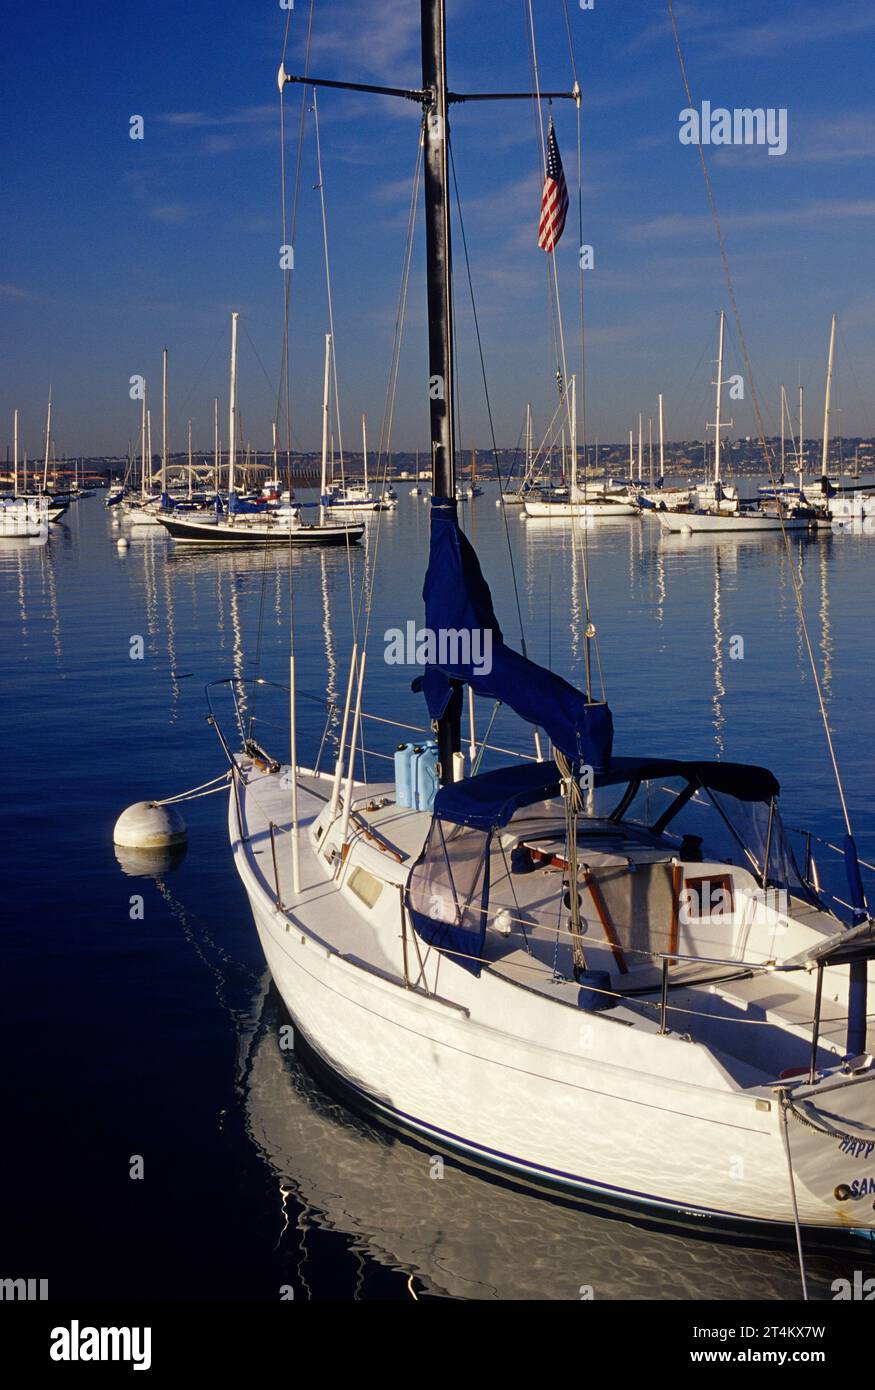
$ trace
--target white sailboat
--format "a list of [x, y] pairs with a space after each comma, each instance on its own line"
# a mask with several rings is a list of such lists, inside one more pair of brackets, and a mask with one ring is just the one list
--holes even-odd
[[54, 506], [53, 500], [44, 494], [26, 494], [26, 454], [24, 468], [24, 487], [19, 492], [19, 410], [15, 407], [13, 417], [13, 483], [11, 493], [0, 496], [0, 538], [7, 539], [25, 538], [32, 541], [47, 539], [51, 520], [62, 513], [65, 508]]
[[532, 446], [532, 416], [531, 403], [527, 403], [526, 412], [523, 477], [515, 486], [507, 485], [500, 489], [495, 505], [522, 505], [533, 486], [532, 475], [534, 464]]
[[712, 426], [715, 434], [713, 479], [696, 488], [688, 508], [656, 510], [660, 525], [665, 532], [685, 534], [798, 530], [804, 531], [810, 528], [815, 518], [812, 509], [781, 497], [751, 505], [744, 505], [738, 495], [737, 489], [725, 487], [721, 476], [722, 430], [732, 425], [722, 419], [722, 401], [725, 328], [725, 312], [720, 310], [719, 321], [715, 420]]
[[873, 485], [862, 487], [857, 482], [843, 483], [841, 471], [830, 474], [830, 460], [832, 397], [834, 375], [837, 317], [833, 313], [831, 327], [825, 387], [820, 477], [803, 484], [800, 472], [800, 489], [803, 499], [816, 508], [825, 525], [831, 525], [833, 518], [843, 518], [848, 515], [850, 497], [859, 498], [857, 503], [861, 515], [869, 516], [875, 513], [875, 499], [872, 495]]
[[689, 488], [666, 486], [665, 479], [664, 401], [663, 393], [658, 393], [658, 427], [659, 473], [655, 481], [652, 476], [653, 470], [651, 457], [651, 472], [650, 487], [639, 492], [639, 503], [645, 508], [653, 509], [676, 510], [690, 506], [691, 492]]
[[[845, 927], [818, 892], [810, 863], [798, 870], [778, 813], [778, 781], [761, 767], [612, 753], [609, 708], [505, 646], [474, 551], [459, 529], [454, 493], [452, 329], [444, 0], [422, 0], [424, 122], [430, 377], [445, 382], [446, 392], [429, 396], [433, 448], [432, 547], [425, 589], [427, 626], [490, 631], [493, 657], [488, 675], [458, 656], [427, 667], [423, 686], [438, 745], [441, 787], [413, 804], [403, 755], [396, 780], [358, 781], [354, 764], [362, 744], [365, 653], [353, 650], [337, 763], [332, 775], [297, 764], [293, 664], [289, 765], [249, 741], [236, 752], [219, 729], [231, 772], [228, 833], [270, 971], [295, 1024], [297, 1045], [353, 1104], [434, 1146], [533, 1185], [665, 1220], [697, 1222], [712, 1233], [844, 1240], [875, 1231], [875, 1066], [866, 1046], [867, 992], [875, 939], [862, 891], [850, 823], [845, 848], [855, 926]], [[547, 762], [522, 761], [457, 781], [461, 681], [547, 730], [555, 755]]]
[[337, 485], [323, 481], [321, 501], [326, 511], [357, 515], [392, 510], [397, 507], [397, 496], [392, 488], [384, 488], [381, 494], [369, 484], [368, 472], [366, 415], [362, 414], [363, 482], [346, 481]]
[[[160, 525], [161, 496], [156, 496], [152, 491], [152, 469], [151, 412], [148, 407], [146, 384], [144, 380], [141, 407], [141, 473], [139, 498], [132, 497], [122, 504], [122, 519], [136, 528], [155, 527]], [[167, 379], [167, 349], [164, 348], [162, 360], [162, 371], [163, 389], [162, 393], [163, 415], [166, 419]], [[166, 423], [163, 433], [166, 439]]]
[[[320, 508], [320, 521], [311, 524], [303, 523], [300, 506], [291, 504], [273, 508], [248, 504], [239, 499], [236, 490], [237, 390], [237, 340], [238, 312], [232, 312], [229, 413], [228, 507], [227, 514], [217, 493], [214, 511], [195, 514], [168, 509], [159, 513], [158, 520], [175, 542], [198, 544], [304, 546], [353, 544], [360, 540], [364, 531], [363, 524], [354, 522], [333, 522], [325, 519], [325, 508]], [[324, 496], [326, 479], [329, 385], [331, 337], [328, 333], [326, 339], [323, 404], [322, 492]]]
[[602, 482], [591, 482], [586, 476], [581, 486], [578, 478], [576, 396], [576, 378], [572, 374], [568, 396], [570, 448], [570, 477], [567, 497], [552, 497], [548, 494], [528, 496], [523, 500], [526, 517], [538, 519], [587, 519], [599, 517], [637, 516], [640, 509], [630, 493], [608, 490]]

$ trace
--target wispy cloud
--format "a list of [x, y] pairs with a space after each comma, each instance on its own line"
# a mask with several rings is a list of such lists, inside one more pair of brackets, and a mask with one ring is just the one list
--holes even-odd
[[[855, 0], [803, 5], [792, 4], [783, 15], [747, 20], [736, 6], [728, 19], [726, 6], [707, 6], [696, 0], [696, 3], [675, 3], [674, 7], [682, 46], [696, 49], [697, 60], [722, 60], [728, 57], [766, 58], [781, 54], [790, 49], [824, 44], [834, 39], [847, 39], [875, 32], [875, 8]], [[671, 24], [666, 14], [645, 25], [629, 46], [632, 51], [659, 42], [671, 41]]]
[[795, 131], [785, 159], [797, 164], [853, 162], [875, 158], [875, 113], [855, 111], [823, 118], [809, 119]]
[[159, 114], [156, 119], [163, 124], [190, 129], [196, 129], [236, 127], [261, 123], [269, 118], [275, 118], [276, 108], [272, 105], [260, 105], [217, 113], [211, 113], [200, 111], [186, 111], [170, 112]]
[[343, 7], [343, 16], [332, 17], [323, 27], [318, 18], [314, 28], [314, 50], [319, 53], [320, 61], [341, 61], [351, 70], [368, 74], [393, 85], [403, 85], [401, 71], [409, 72], [419, 53], [420, 29], [420, 8], [409, 0], [383, 0], [383, 4], [375, 5], [372, 0], [353, 0]]
[[176, 225], [184, 223], [192, 219], [196, 212], [194, 205], [177, 202], [156, 203], [147, 208], [148, 216], [154, 221], [170, 225]]
[[[720, 220], [726, 231], [743, 231], [793, 228], [797, 229], [830, 232], [838, 221], [875, 219], [875, 198], [863, 199], [845, 199], [817, 200], [801, 206], [765, 209], [750, 213], [727, 215]], [[707, 215], [693, 216], [682, 214], [671, 214], [626, 228], [625, 236], [634, 242], [712, 233], [713, 224]]]
[[143, 169], [127, 170], [123, 177], [123, 183], [131, 190], [132, 198], [150, 220], [167, 225], [179, 225], [189, 221], [197, 215], [198, 209], [196, 204], [168, 196], [164, 179], [158, 176], [155, 171]]
[[30, 290], [15, 284], [9, 283], [0, 283], [0, 298], [20, 300], [30, 300], [36, 297]]

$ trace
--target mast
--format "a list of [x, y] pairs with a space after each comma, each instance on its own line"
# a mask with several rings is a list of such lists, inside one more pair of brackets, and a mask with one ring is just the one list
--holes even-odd
[[366, 495], [368, 491], [367, 451], [366, 420], [366, 415], [364, 412], [361, 417], [362, 429], [363, 459], [364, 481], [364, 487]]
[[785, 463], [785, 420], [786, 394], [783, 382], [781, 385], [781, 482], [783, 483], [784, 479]]
[[146, 387], [144, 381], [142, 403], [141, 434], [141, 499], [145, 501], [146, 493], [147, 451], [147, 414]]
[[[454, 433], [453, 328], [448, 150], [448, 114], [446, 54], [445, 0], [421, 0], [422, 60], [422, 85], [427, 94], [424, 104], [424, 184], [429, 342], [429, 392], [433, 506], [435, 498], [449, 499], [446, 504], [455, 508], [455, 442]], [[438, 723], [437, 733], [441, 783], [447, 784], [453, 781], [453, 754], [461, 749], [461, 684], [455, 684], [445, 713]]]
[[277, 429], [276, 420], [272, 424], [272, 444], [273, 466], [273, 481], [278, 483], [278, 467], [277, 444]]
[[51, 387], [50, 387], [48, 400], [46, 432], [45, 453], [43, 481], [42, 489], [43, 493], [47, 493], [48, 468], [50, 452], [51, 431], [52, 401]]
[[329, 431], [329, 400], [330, 378], [331, 344], [331, 333], [326, 333], [325, 338], [325, 357], [323, 391], [322, 422], [321, 472], [320, 491], [320, 523], [324, 523], [324, 510], [327, 493], [327, 475]]
[[168, 350], [165, 346], [163, 350], [162, 365], [162, 455], [161, 478], [161, 489], [162, 495], [166, 492], [167, 484], [167, 382], [168, 360]]
[[721, 418], [721, 409], [725, 330], [725, 312], [721, 310], [719, 322], [719, 338], [716, 389], [716, 411], [714, 427], [715, 434], [714, 476], [713, 481], [716, 489], [721, 480], [720, 472], [721, 456], [721, 430], [723, 426]]
[[634, 453], [633, 432], [630, 428], [629, 435], [629, 482], [633, 481], [634, 473]]
[[643, 420], [642, 415], [639, 411], [638, 445], [637, 481], [641, 484], [643, 476]]
[[214, 410], [213, 414], [214, 436], [214, 483], [217, 494], [220, 489], [220, 476], [219, 471], [220, 467], [219, 446], [219, 426], [218, 422], [219, 404], [218, 398], [214, 398]]
[[648, 425], [648, 447], [649, 469], [649, 486], [652, 491], [654, 485], [654, 471], [653, 448], [653, 423], [652, 418], [649, 418]]
[[571, 481], [570, 496], [572, 503], [576, 500], [578, 495], [577, 480], [577, 421], [576, 398], [576, 377], [572, 374], [570, 388], [570, 434], [571, 456]]
[[13, 492], [13, 497], [18, 495], [19, 444], [19, 411], [17, 407], [14, 411], [14, 449], [13, 453], [14, 463]]
[[228, 486], [229, 497], [234, 490], [235, 454], [237, 423], [237, 325], [239, 315], [237, 311], [232, 311], [229, 405], [229, 441]]
[[192, 496], [192, 422], [190, 418], [188, 421], [188, 496], [190, 500]]
[[829, 431], [832, 387], [834, 364], [835, 342], [837, 318], [834, 313], [832, 317], [825, 396], [821, 472], [824, 477], [828, 475]]
[[660, 479], [664, 479], [664, 427], [663, 404], [663, 396], [661, 392], [658, 396], [659, 428], [659, 473]]
[[800, 476], [804, 469], [803, 429], [803, 412], [804, 388], [800, 383], [799, 390], [799, 438], [798, 463]]
[[153, 462], [151, 429], [151, 411], [147, 409], [146, 417], [147, 423], [147, 431], [148, 449], [147, 453], [148, 461], [148, 478], [150, 491], [151, 491]]

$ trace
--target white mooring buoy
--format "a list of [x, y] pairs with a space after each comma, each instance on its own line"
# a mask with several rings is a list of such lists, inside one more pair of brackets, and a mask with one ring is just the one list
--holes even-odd
[[175, 807], [148, 801], [141, 801], [130, 806], [120, 815], [114, 827], [113, 840], [116, 845], [124, 848], [154, 850], [181, 845], [187, 843], [187, 831], [184, 820]]
[[122, 552], [128, 550], [129, 542], [126, 537], [122, 536], [117, 541], [117, 549]]

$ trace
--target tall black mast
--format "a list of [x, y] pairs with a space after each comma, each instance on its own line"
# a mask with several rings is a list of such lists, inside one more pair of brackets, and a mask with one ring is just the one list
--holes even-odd
[[[424, 115], [424, 177], [429, 328], [429, 386], [433, 497], [444, 499], [444, 504], [455, 509], [455, 443], [451, 240], [449, 186], [448, 109], [452, 103], [471, 101], [571, 98], [579, 104], [580, 90], [576, 82], [572, 92], [452, 93], [447, 90], [446, 63], [445, 0], [421, 0], [422, 61], [423, 87], [419, 90], [355, 83], [288, 74], [281, 63], [277, 77], [280, 93], [288, 83], [395, 96], [422, 104]], [[462, 683], [454, 682], [447, 709], [437, 725], [441, 780], [445, 784], [453, 780], [453, 754], [461, 748]]]
[[[422, 68], [424, 99], [424, 179], [429, 340], [429, 391], [433, 497], [448, 499], [448, 506], [456, 506], [452, 278], [448, 140], [449, 136], [446, 56], [445, 0], [421, 0]], [[452, 697], [437, 729], [441, 780], [444, 785], [453, 780], [453, 753], [460, 749], [461, 686], [454, 685]]]

